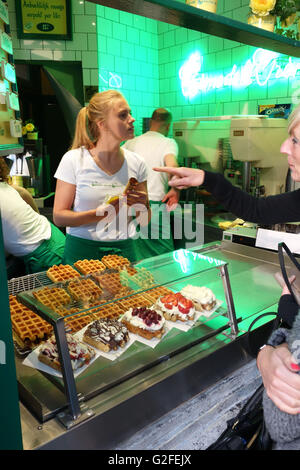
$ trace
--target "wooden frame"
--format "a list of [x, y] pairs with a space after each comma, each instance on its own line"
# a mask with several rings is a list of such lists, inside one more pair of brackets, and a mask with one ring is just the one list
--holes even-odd
[[37, 2], [39, 6], [35, 8], [34, 5], [36, 2], [27, 2], [23, 0], [15, 0], [17, 25], [17, 37], [23, 39], [36, 39], [59, 40], [72, 40], [72, 21], [71, 0], [47, 0], [47, 2]]

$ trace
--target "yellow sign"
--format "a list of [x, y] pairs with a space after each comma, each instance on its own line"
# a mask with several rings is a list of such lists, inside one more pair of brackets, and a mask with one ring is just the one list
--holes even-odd
[[71, 39], [71, 21], [70, 0], [17, 0], [16, 5], [18, 32], [18, 37], [31, 39], [48, 37], [54, 39]]

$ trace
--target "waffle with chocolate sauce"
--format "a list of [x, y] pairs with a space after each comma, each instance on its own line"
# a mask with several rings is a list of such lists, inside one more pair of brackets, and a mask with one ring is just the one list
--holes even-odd
[[65, 265], [61, 264], [59, 265], [54, 265], [50, 268], [47, 271], [47, 275], [51, 281], [55, 283], [60, 282], [62, 282], [73, 278], [80, 277], [80, 274], [74, 269], [69, 265]]
[[108, 352], [112, 350], [116, 350], [120, 347], [123, 348], [129, 340], [128, 330], [127, 330], [126, 326], [116, 320], [108, 319], [99, 319], [90, 324], [85, 331], [83, 337], [83, 341], [98, 349], [103, 351]]

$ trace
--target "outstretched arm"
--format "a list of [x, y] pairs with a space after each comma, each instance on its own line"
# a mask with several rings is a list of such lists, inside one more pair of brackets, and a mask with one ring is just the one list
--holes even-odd
[[198, 186], [203, 184], [204, 180], [205, 172], [200, 169], [181, 167], [173, 168], [175, 167], [154, 167], [153, 170], [156, 171], [168, 173], [171, 177], [169, 181], [169, 186], [179, 189], [183, 189], [192, 186]]

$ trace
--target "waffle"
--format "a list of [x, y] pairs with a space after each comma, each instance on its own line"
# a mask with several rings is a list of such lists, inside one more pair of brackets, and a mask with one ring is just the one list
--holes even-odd
[[47, 287], [46, 287], [33, 291], [33, 296], [40, 302], [44, 305], [50, 308], [55, 309], [56, 306], [69, 304], [71, 302], [71, 298], [67, 292], [63, 288], [55, 287]]
[[133, 333], [141, 336], [147, 339], [157, 338], [161, 338], [164, 333], [164, 326], [165, 320], [162, 314], [151, 308], [143, 307], [135, 307], [125, 312], [120, 321], [126, 326], [129, 331]]
[[160, 286], [153, 289], [150, 289], [150, 290], [143, 293], [144, 296], [151, 300], [152, 303], [155, 303], [158, 299], [160, 297], [174, 292], [164, 286]]
[[96, 348], [105, 352], [108, 352], [112, 350], [116, 350], [120, 347], [124, 347], [129, 339], [128, 331], [126, 326], [116, 320], [104, 319], [100, 319], [102, 320], [97, 320], [90, 324], [86, 330], [83, 337], [83, 341]]
[[152, 287], [155, 283], [153, 275], [145, 268], [144, 267], [138, 268], [138, 270], [132, 267], [126, 267], [126, 266], [120, 270], [120, 278], [123, 285], [130, 285], [131, 280], [132, 281], [138, 286], [142, 288]]
[[133, 277], [136, 284], [143, 288], [146, 288], [154, 285], [155, 284], [154, 277], [146, 268], [142, 267], [138, 269], [137, 274], [136, 273]]
[[102, 256], [101, 262], [104, 263], [105, 266], [110, 269], [120, 269], [125, 266], [128, 265], [130, 265], [130, 261], [126, 258], [118, 255], [107, 255], [103, 257]]
[[96, 260], [90, 259], [92, 260], [83, 259], [85, 260], [80, 260], [74, 263], [74, 267], [83, 274], [85, 275], [93, 273], [100, 272], [106, 269], [106, 267], [101, 261], [97, 259]]
[[73, 316], [68, 319], [65, 320], [65, 326], [67, 330], [71, 330], [72, 333], [75, 333], [79, 331], [93, 321], [94, 321], [94, 317], [91, 315], [87, 315], [83, 316], [82, 314], [78, 314], [78, 315]]
[[110, 319], [117, 319], [122, 315], [123, 311], [116, 303], [112, 303], [102, 306], [98, 306], [91, 310], [90, 311], [96, 320], [105, 318]]
[[58, 265], [54, 265], [50, 268], [47, 271], [47, 275], [51, 281], [55, 283], [60, 282], [77, 277], [80, 277], [80, 274], [74, 269], [69, 265], [65, 265], [62, 264]]
[[120, 272], [114, 272], [112, 273], [106, 273], [98, 275], [94, 274], [92, 278], [96, 279], [99, 284], [102, 288], [106, 290], [110, 293], [114, 295], [126, 295], [126, 292], [130, 292], [127, 286], [124, 286], [121, 282]]
[[123, 299], [119, 302], [117, 302], [117, 304], [122, 311], [125, 312], [129, 310], [130, 308], [139, 307], [150, 307], [153, 303], [151, 300], [140, 294], [137, 294], [124, 299]]
[[72, 331], [70, 332], [75, 333], [83, 328], [88, 324], [92, 322], [95, 318], [90, 314], [85, 316], [82, 312], [81, 314], [81, 309], [74, 307], [70, 308], [60, 307], [55, 310], [58, 314], [64, 317], [71, 314], [74, 315], [65, 319], [65, 327], [67, 331]]
[[9, 300], [12, 326], [14, 337], [19, 346], [24, 347], [26, 346], [33, 347], [43, 340], [48, 338], [53, 332], [52, 326], [38, 315], [22, 304], [18, 302], [15, 296], [10, 295]]
[[80, 301], [87, 302], [95, 300], [102, 295], [102, 291], [98, 285], [91, 279], [83, 279], [77, 280], [77, 279], [69, 282], [68, 286], [68, 290], [72, 296], [75, 300]]

